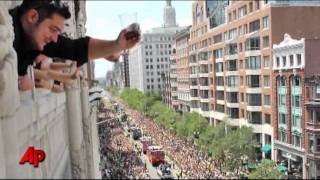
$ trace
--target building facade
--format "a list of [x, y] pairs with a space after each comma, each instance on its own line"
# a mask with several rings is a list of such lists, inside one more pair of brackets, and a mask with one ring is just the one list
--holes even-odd
[[178, 110], [184, 112], [189, 112], [190, 110], [189, 97], [190, 99], [190, 88], [189, 73], [189, 69], [188, 56], [189, 58], [188, 44], [190, 37], [190, 27], [188, 27], [176, 33], [175, 40], [176, 38], [174, 53], [172, 57], [172, 59], [175, 64], [169, 68], [174, 70], [170, 71], [171, 74], [175, 74], [177, 87], [176, 91], [177, 95], [177, 100]]
[[305, 144], [304, 140], [305, 134], [305, 112], [303, 107], [305, 103], [305, 86], [304, 82], [305, 74], [305, 64], [309, 61], [304, 57], [308, 50], [305, 48], [305, 39], [297, 40], [292, 39], [289, 34], [284, 34], [284, 40], [279, 44], [273, 44], [273, 76], [275, 99], [273, 109], [276, 114], [274, 118], [274, 134], [276, 134], [274, 142], [274, 146], [276, 153], [276, 160], [278, 161], [285, 162], [289, 171], [294, 171], [301, 179], [305, 165], [304, 157], [305, 153]]
[[312, 179], [318, 179], [320, 175], [320, 118], [320, 77], [318, 72], [317, 74], [309, 76], [305, 79], [307, 98], [305, 106], [306, 116], [306, 120], [305, 147], [306, 178]]
[[[316, 22], [320, 19], [314, 15], [320, 12], [319, 3], [312, 2], [270, 1], [233, 1], [225, 2], [225, 22], [210, 29], [210, 13], [206, 12], [209, 9], [207, 1], [197, 1], [193, 3], [193, 21], [190, 33], [189, 49], [190, 87], [190, 101], [191, 111], [199, 112], [202, 115], [213, 125], [223, 121], [235, 127], [246, 126], [252, 127], [259, 146], [257, 146], [257, 160], [266, 157], [276, 159], [274, 151], [273, 140], [275, 123], [277, 115], [273, 110], [276, 104], [275, 82], [273, 82], [272, 57], [272, 44], [279, 44], [283, 39], [284, 34], [288, 33], [295, 39], [300, 39], [302, 38], [311, 39], [319, 37], [319, 26]], [[270, 146], [267, 152], [261, 151], [264, 146]], [[308, 18], [308, 22], [304, 21]], [[224, 14], [221, 12], [216, 13]]]

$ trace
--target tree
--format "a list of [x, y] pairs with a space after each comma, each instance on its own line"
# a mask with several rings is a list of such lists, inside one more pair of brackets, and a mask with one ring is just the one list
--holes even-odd
[[263, 159], [261, 163], [257, 166], [256, 170], [250, 173], [249, 175], [249, 179], [282, 179], [284, 175], [284, 174], [278, 171], [276, 165], [276, 163], [271, 160], [265, 159]]

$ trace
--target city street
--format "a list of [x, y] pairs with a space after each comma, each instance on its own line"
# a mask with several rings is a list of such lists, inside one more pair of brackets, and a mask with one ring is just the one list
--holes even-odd
[[169, 157], [173, 159], [167, 161], [172, 162], [177, 170], [174, 170], [173, 175], [177, 176], [177, 174], [181, 174], [180, 169], [182, 169], [182, 178], [234, 178], [237, 176], [231, 172], [225, 173], [219, 172], [215, 167], [212, 159], [205, 154], [200, 151], [194, 146], [192, 142], [185, 140], [179, 138], [169, 132], [156, 124], [154, 121], [146, 117], [139, 112], [131, 109], [127, 107], [122, 104], [121, 100], [111, 97], [108, 93], [107, 98], [111, 98], [111, 101], [116, 101], [124, 110], [128, 117], [129, 122], [142, 129], [144, 135], [150, 136], [156, 144], [162, 146], [165, 151], [166, 157]]

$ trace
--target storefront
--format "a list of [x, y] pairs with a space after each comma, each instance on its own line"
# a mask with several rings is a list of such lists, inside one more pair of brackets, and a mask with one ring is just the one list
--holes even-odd
[[301, 179], [302, 177], [303, 179], [303, 155], [297, 155], [291, 152], [290, 152], [283, 150], [278, 149], [277, 156], [277, 162], [286, 168], [289, 176]]

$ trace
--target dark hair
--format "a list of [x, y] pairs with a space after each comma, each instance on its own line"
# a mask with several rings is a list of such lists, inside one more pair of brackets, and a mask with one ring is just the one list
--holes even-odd
[[66, 19], [68, 19], [72, 16], [67, 5], [61, 4], [61, 1], [59, 0], [23, 0], [23, 2], [19, 9], [19, 14], [21, 15], [25, 14], [28, 10], [33, 9], [34, 9], [38, 12], [39, 16], [39, 18], [38, 23], [42, 22], [44, 19], [49, 18], [54, 14], [57, 14], [65, 18]]

